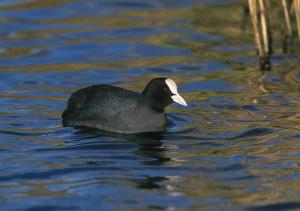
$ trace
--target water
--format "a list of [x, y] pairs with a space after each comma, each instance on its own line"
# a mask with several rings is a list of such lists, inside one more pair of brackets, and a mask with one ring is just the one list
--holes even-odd
[[[202, 1], [90, 0], [50, 0], [5, 0], [0, 3], [0, 147], [0, 210], [200, 210], [241, 209], [258, 210], [293, 209], [300, 208], [300, 132], [299, 61], [295, 58], [278, 52], [272, 57], [273, 65], [271, 73], [262, 74], [257, 69], [251, 26], [243, 18], [243, 1]], [[160, 76], [170, 77], [177, 81], [181, 94], [188, 102], [189, 108], [173, 105], [167, 109], [170, 121], [168, 132], [161, 137], [112, 136], [91, 131], [79, 131], [72, 128], [62, 128], [60, 116], [71, 93], [79, 88], [94, 84], [106, 83], [140, 91], [150, 79]]]

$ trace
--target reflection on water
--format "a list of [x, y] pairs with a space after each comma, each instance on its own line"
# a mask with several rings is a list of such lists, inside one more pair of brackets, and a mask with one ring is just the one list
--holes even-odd
[[[296, 57], [274, 54], [272, 72], [262, 73], [257, 70], [252, 34], [247, 29], [250, 24], [243, 16], [243, 1], [155, 1], [59, 0], [14, 0], [0, 2], [0, 116], [0, 160], [0, 206], [6, 210], [113, 210], [180, 209], [185, 210], [220, 209], [278, 210], [299, 208], [299, 173], [300, 126], [299, 66]], [[137, 136], [124, 136], [66, 128], [62, 128], [60, 116], [65, 107], [68, 97], [74, 90], [91, 84], [107, 83], [138, 91], [142, 90], [149, 80], [159, 76], [171, 77], [179, 83], [179, 88], [189, 105], [188, 109], [173, 105], [167, 109], [169, 121], [168, 133]]]

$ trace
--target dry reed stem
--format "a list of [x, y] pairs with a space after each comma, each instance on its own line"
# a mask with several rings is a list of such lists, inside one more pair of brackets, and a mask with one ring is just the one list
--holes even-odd
[[250, 15], [254, 31], [255, 40], [257, 49], [260, 57], [263, 55], [262, 42], [261, 44], [260, 33], [258, 26], [257, 11], [257, 9], [256, 0], [248, 0]]
[[264, 0], [259, 0], [260, 9], [261, 23], [262, 32], [263, 40], [263, 52], [264, 56], [268, 55], [269, 53], [269, 45], [267, 25], [266, 13]]
[[[271, 23], [272, 19], [270, 17], [271, 8], [270, 1], [266, 0], [248, 0], [250, 16], [254, 32], [256, 46], [259, 56], [260, 61], [261, 69], [269, 69], [270, 67], [269, 55], [270, 55], [272, 48], [272, 44]], [[295, 17], [298, 34], [299, 42], [300, 40], [300, 0], [293, 0], [289, 8], [289, 0], [281, 0], [282, 7], [284, 14], [285, 23], [287, 31], [286, 33], [291, 39], [293, 35], [293, 30], [292, 26], [294, 18]]]
[[297, 27], [298, 31], [298, 37], [300, 42], [300, 0], [294, 0], [294, 5], [296, 20]]
[[290, 18], [288, 10], [287, 0], [282, 0], [282, 4], [285, 18], [286, 25], [288, 34], [290, 36], [292, 35], [292, 31], [291, 26]]

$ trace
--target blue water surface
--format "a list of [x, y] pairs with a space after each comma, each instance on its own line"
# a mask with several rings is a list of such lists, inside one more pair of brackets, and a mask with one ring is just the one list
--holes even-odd
[[[252, 33], [242, 31], [244, 1], [206, 0], [171, 1], [121, 0], [50, 0], [1, 0], [0, 5], [0, 203], [1, 210], [51, 211], [56, 210], [237, 210], [241, 209], [260, 210], [299, 209], [300, 194], [299, 111], [299, 67], [296, 57], [276, 54], [272, 59], [274, 65], [271, 72], [261, 73], [257, 67]], [[177, 82], [181, 94], [188, 101], [188, 108], [172, 104], [167, 110], [169, 122], [168, 130], [164, 135], [147, 137], [131, 135], [105, 134], [92, 130], [85, 131], [62, 127], [61, 114], [71, 93], [80, 88], [94, 84], [110, 84], [141, 92], [148, 81], [155, 77], [171, 77]], [[211, 25], [205, 25], [209, 20]]]

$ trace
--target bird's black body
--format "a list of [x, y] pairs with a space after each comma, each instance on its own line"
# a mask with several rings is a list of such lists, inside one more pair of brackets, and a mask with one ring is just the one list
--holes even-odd
[[145, 89], [141, 94], [136, 92], [113, 86], [107, 85], [96, 85], [87, 87], [79, 90], [73, 93], [68, 101], [68, 106], [62, 115], [63, 123], [64, 126], [85, 127], [95, 128], [106, 131], [120, 133], [132, 133], [153, 132], [166, 131], [167, 119], [164, 110], [165, 107], [173, 102], [171, 98], [172, 93], [165, 82], [166, 78], [156, 78], [149, 82]]

